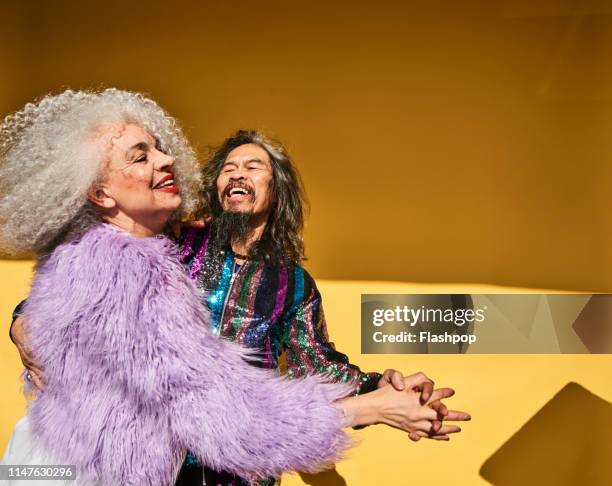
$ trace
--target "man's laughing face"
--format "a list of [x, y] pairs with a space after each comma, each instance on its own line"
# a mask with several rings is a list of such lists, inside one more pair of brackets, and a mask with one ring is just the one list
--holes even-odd
[[271, 204], [271, 193], [273, 181], [273, 173], [270, 158], [267, 152], [258, 145], [249, 143], [242, 145], [232, 150], [226, 158], [216, 182], [219, 201], [224, 211], [229, 212], [245, 212], [257, 217], [267, 218]]

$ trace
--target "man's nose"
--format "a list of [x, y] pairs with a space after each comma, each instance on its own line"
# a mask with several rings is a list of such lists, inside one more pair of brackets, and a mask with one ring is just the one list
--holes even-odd
[[231, 172], [230, 179], [231, 180], [241, 180], [245, 179], [245, 172], [240, 168], [239, 168]]

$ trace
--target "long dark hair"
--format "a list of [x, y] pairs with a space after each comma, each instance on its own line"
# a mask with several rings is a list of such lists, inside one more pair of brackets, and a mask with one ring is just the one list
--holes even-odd
[[254, 130], [238, 130], [213, 151], [212, 155], [203, 170], [205, 199], [208, 206], [208, 211], [214, 218], [220, 215], [223, 210], [218, 198], [216, 182], [225, 161], [230, 152], [241, 145], [256, 144], [269, 154], [273, 175], [273, 182], [271, 186], [271, 208], [270, 215], [261, 239], [252, 246], [249, 253], [252, 258], [260, 258], [278, 263], [290, 260], [298, 262], [305, 259], [303, 238], [302, 234], [307, 203], [301, 179], [288, 154], [283, 145]]

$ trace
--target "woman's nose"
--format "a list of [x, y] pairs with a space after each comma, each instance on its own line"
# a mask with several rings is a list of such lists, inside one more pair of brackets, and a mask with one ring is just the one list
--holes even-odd
[[164, 156], [160, 156], [158, 164], [158, 170], [167, 170], [171, 168], [172, 168], [175, 163], [175, 161], [174, 157], [164, 154], [162, 155]]

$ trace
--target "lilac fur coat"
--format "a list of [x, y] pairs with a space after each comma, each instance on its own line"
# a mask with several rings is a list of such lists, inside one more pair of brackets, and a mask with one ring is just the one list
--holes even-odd
[[44, 369], [47, 386], [30, 404], [28, 413], [36, 439], [64, 464], [76, 464], [81, 477], [101, 480], [105, 484], [138, 485], [169, 485], [174, 481], [187, 449], [193, 452], [201, 462], [214, 469], [223, 469], [251, 479], [280, 475], [289, 470], [316, 471], [334, 464], [350, 442], [342, 429], [344, 418], [333, 402], [351, 392], [350, 385], [323, 383], [321, 376], [289, 381], [245, 362], [254, 357], [241, 347], [212, 335], [196, 289], [178, 261], [175, 245], [164, 237], [138, 238], [102, 223], [77, 240], [58, 246], [50, 256], [40, 260], [24, 313], [34, 355]]

